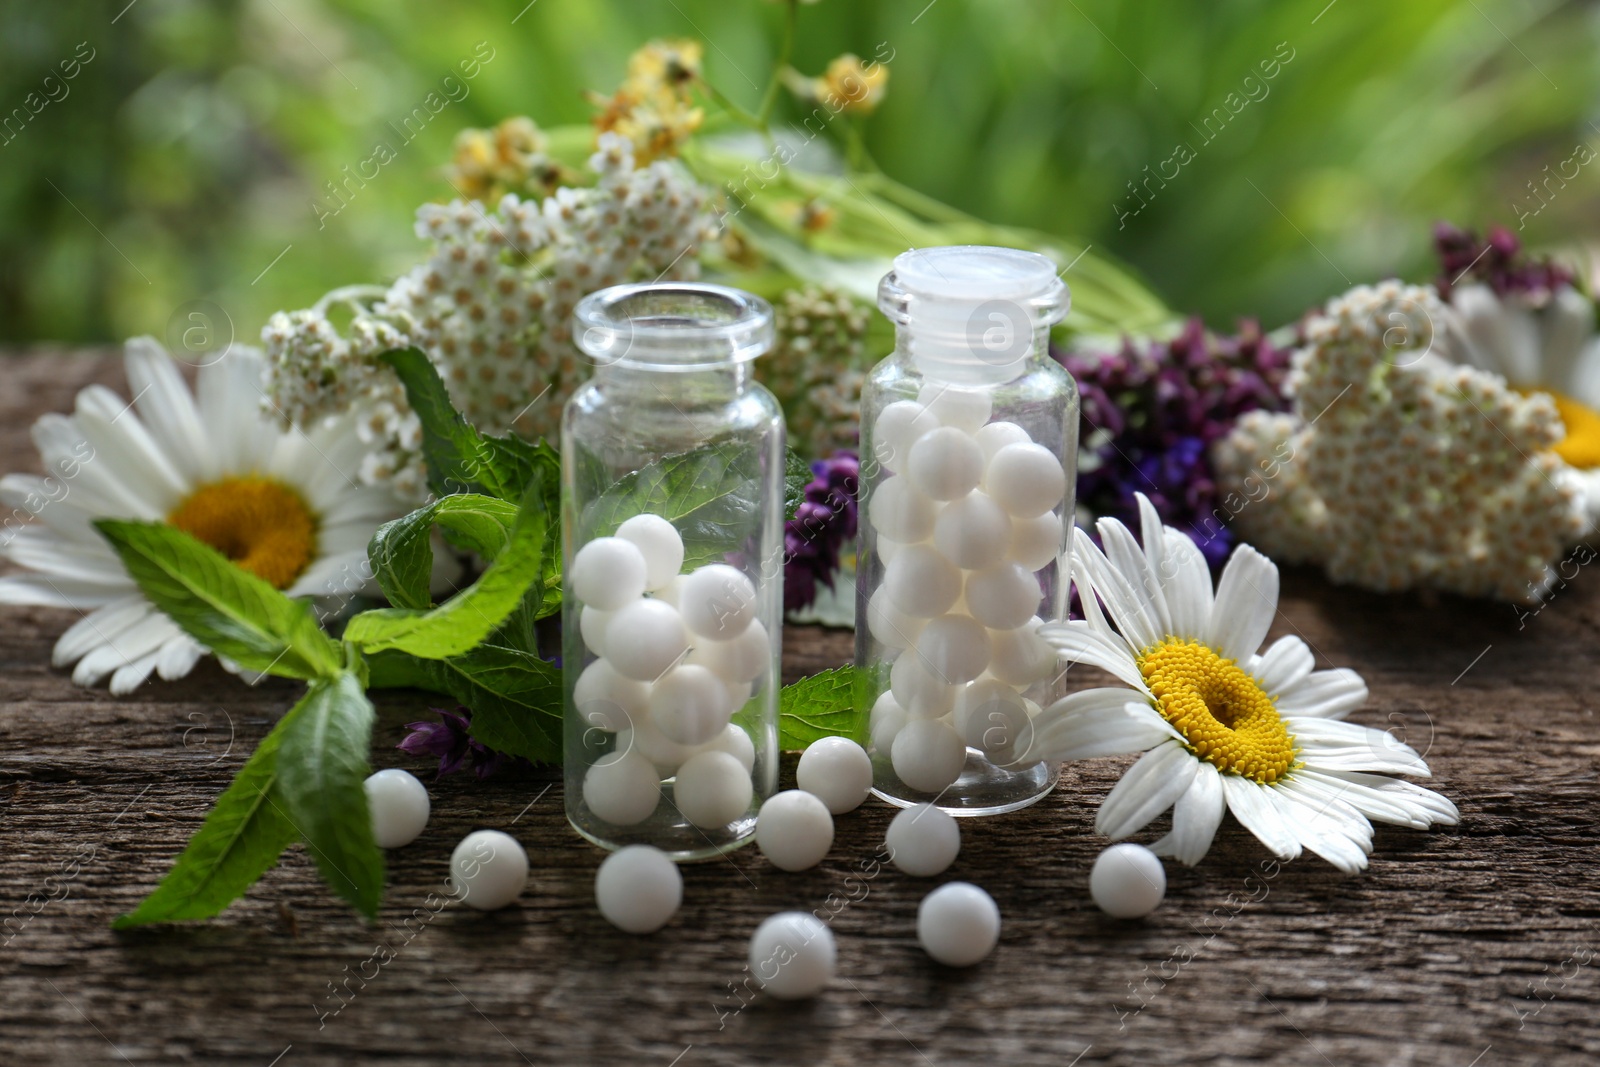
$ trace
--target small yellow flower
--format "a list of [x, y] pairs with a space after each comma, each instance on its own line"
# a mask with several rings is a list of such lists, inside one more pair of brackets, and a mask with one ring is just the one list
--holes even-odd
[[682, 89], [700, 76], [703, 56], [703, 45], [694, 39], [665, 39], [650, 41], [630, 56], [623, 88], [647, 95], [661, 88]]
[[704, 111], [695, 105], [690, 86], [700, 76], [703, 48], [698, 40], [652, 40], [629, 57], [626, 79], [611, 98], [599, 98], [602, 110], [593, 120], [599, 132], [614, 132], [633, 142], [637, 164], [643, 166], [654, 160], [675, 156], [684, 142], [701, 126]]
[[832, 60], [824, 74], [812, 81], [812, 94], [819, 100], [840, 111], [867, 114], [873, 112], [881, 102], [886, 91], [889, 72], [886, 66], [875, 61], [865, 65], [857, 55], [846, 53]]
[[561, 183], [560, 166], [546, 155], [547, 140], [532, 120], [524, 116], [514, 116], [506, 119], [491, 130], [465, 128], [455, 138], [452, 163], [446, 170], [451, 183], [463, 197], [490, 203], [508, 192], [526, 193], [532, 191], [548, 193]]

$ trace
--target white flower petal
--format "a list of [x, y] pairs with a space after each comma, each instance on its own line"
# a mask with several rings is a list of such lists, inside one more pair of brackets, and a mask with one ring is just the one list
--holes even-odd
[[118, 479], [143, 498], [154, 502], [165, 511], [170, 511], [187, 493], [190, 484], [169, 461], [161, 447], [151, 436], [130, 404], [104, 386], [92, 385], [79, 392], [76, 403], [76, 421], [78, 429], [96, 450], [94, 462], [107, 464]]
[[1196, 773], [1188, 789], [1175, 803], [1171, 831], [1151, 846], [1156, 855], [1170, 856], [1191, 867], [1199, 862], [1208, 851], [1226, 808], [1220, 774], [1210, 762], [1198, 761]]
[[1178, 738], [1178, 734], [1147, 705], [1130, 702], [1131, 692], [1122, 688], [1101, 688], [1080, 691], [1051, 704], [1032, 720], [1033, 739], [1026, 749], [1026, 759], [1018, 759], [1018, 763], [1038, 760], [1063, 761], [1140, 752], [1168, 740]]
[[161, 679], [169, 681], [179, 679], [188, 675], [206, 651], [198, 642], [185, 633], [170, 639], [159, 651], [156, 669]]
[[1299, 839], [1286, 824], [1277, 806], [1268, 795], [1269, 788], [1235, 774], [1222, 774], [1221, 779], [1227, 804], [1237, 820], [1280, 859], [1289, 860], [1298, 857], [1301, 851]]
[[[1069, 571], [1073, 585], [1077, 589], [1080, 605], [1084, 615], [1084, 620], [1094, 632], [1108, 639], [1120, 640], [1104, 616], [1099, 599], [1089, 574], [1086, 562], [1078, 551], [1074, 550], [1069, 555]], [[1081, 532], [1074, 527], [1074, 542]]]
[[1289, 691], [1309, 677], [1314, 667], [1314, 657], [1310, 649], [1299, 636], [1287, 635], [1278, 639], [1261, 655], [1252, 659], [1249, 671], [1268, 695], [1279, 694]]
[[1285, 824], [1304, 847], [1347, 873], [1356, 873], [1366, 868], [1371, 850], [1371, 825], [1350, 806], [1336, 803], [1318, 806], [1306, 804], [1294, 793], [1275, 787], [1268, 790]]
[[1162, 579], [1172, 623], [1172, 631], [1175, 636], [1200, 641], [1209, 635], [1213, 604], [1213, 592], [1209, 567], [1202, 553], [1188, 535], [1168, 526], [1164, 531], [1165, 559]]
[[107, 644], [149, 615], [158, 611], [139, 592], [118, 599], [85, 615], [70, 626], [57, 641], [52, 652], [52, 665], [59, 668], [75, 662], [94, 648]]
[[61, 470], [64, 463], [77, 470], [71, 486], [73, 492], [91, 495], [107, 504], [101, 517], [120, 517], [159, 521], [167, 514], [158, 503], [144, 499], [116, 477], [112, 464], [102, 462], [103, 456], [85, 437], [75, 419], [53, 413], [42, 416], [34, 425], [32, 433], [46, 469]]
[[1280, 693], [1276, 702], [1280, 714], [1286, 716], [1340, 719], [1366, 702], [1368, 695], [1366, 683], [1356, 672], [1348, 668], [1337, 668], [1332, 670], [1314, 671], [1296, 685]]
[[120, 561], [103, 541], [101, 546], [87, 546], [61, 540], [41, 527], [19, 530], [4, 548], [4, 555], [21, 566], [48, 575], [113, 582], [126, 578], [126, 572]]
[[1115, 568], [1104, 554], [1081, 529], [1075, 528], [1075, 551], [1083, 561], [1093, 586], [1123, 639], [1133, 650], [1141, 650], [1157, 643], [1163, 636], [1148, 606], [1148, 598], [1135, 591], [1128, 578]]
[[72, 578], [53, 578], [47, 575], [19, 574], [0, 577], [0, 604], [29, 605], [87, 610], [104, 606], [137, 587], [130, 578], [118, 585], [88, 579]]
[[211, 472], [206, 459], [210, 451], [193, 397], [173, 360], [154, 338], [140, 337], [129, 340], [125, 347], [125, 369], [136, 406], [151, 437], [160, 444], [169, 461], [182, 473], [191, 487], [209, 479]]
[[4, 548], [6, 537], [35, 523], [40, 524], [55, 536], [81, 545], [106, 547], [104, 539], [92, 525], [93, 520], [105, 514], [103, 510], [97, 512], [84, 508], [85, 494], [75, 493], [71, 481], [53, 475], [48, 479], [30, 475], [9, 474], [0, 478], [0, 503], [13, 511], [0, 522], [0, 551]]
[[1192, 783], [1199, 761], [1176, 741], [1168, 741], [1147, 752], [1125, 774], [1102, 803], [1096, 818], [1096, 831], [1111, 838], [1120, 838], [1136, 832], [1173, 805]]
[[1236, 547], [1225, 568], [1219, 583], [1212, 612], [1209, 645], [1224, 657], [1244, 664], [1257, 651], [1265, 637], [1277, 611], [1279, 576], [1276, 565], [1249, 545], [1241, 543]]
[[1371, 745], [1329, 745], [1314, 743], [1302, 743], [1298, 755], [1307, 768], [1325, 771], [1361, 771], [1411, 775], [1419, 777], [1431, 777], [1431, 773], [1425, 762], [1410, 748], [1391, 740], [1391, 745], [1378, 742]]
[[[1314, 806], [1333, 801], [1348, 804], [1370, 820], [1423, 829], [1430, 825], [1430, 819], [1425, 815], [1414, 811], [1405, 804], [1388, 799], [1378, 790], [1333, 777], [1325, 772], [1316, 771], [1306, 767], [1299, 767], [1279, 783], [1280, 787], [1289, 789]], [[1378, 781], [1395, 781], [1379, 777]]]
[[110, 693], [114, 696], [128, 695], [142, 685], [157, 666], [159, 655], [159, 651], [148, 654], [118, 669], [113, 673], [109, 686]]
[[1171, 624], [1157, 574], [1150, 567], [1144, 551], [1128, 529], [1120, 521], [1103, 517], [1096, 524], [1107, 560], [1126, 582], [1126, 586], [1136, 600], [1138, 612], [1148, 623], [1158, 640], [1171, 633]]
[[1069, 668], [1081, 663], [1107, 671], [1125, 683], [1143, 692], [1148, 692], [1137, 665], [1125, 644], [1115, 637], [1102, 636], [1083, 621], [1072, 620], [1062, 623], [1046, 623], [1037, 630], [1040, 638], [1060, 653], [1060, 658]]
[[1352, 787], [1345, 799], [1371, 819], [1387, 822], [1400, 822], [1367, 807], [1374, 797], [1388, 805], [1399, 805], [1412, 814], [1434, 824], [1455, 825], [1459, 820], [1459, 812], [1455, 804], [1441, 794], [1407, 781], [1366, 773], [1347, 771], [1320, 771], [1315, 768], [1306, 768], [1295, 773], [1319, 777], [1328, 783], [1347, 783]]

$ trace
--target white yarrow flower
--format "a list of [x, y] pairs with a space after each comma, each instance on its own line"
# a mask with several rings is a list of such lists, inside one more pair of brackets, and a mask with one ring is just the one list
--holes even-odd
[[0, 603], [73, 608], [83, 615], [56, 642], [52, 660], [58, 668], [75, 663], [73, 682], [93, 687], [109, 675], [112, 694], [130, 693], [154, 672], [169, 680], [186, 676], [207, 650], [146, 599], [92, 522], [104, 518], [165, 522], [181, 528], [291, 596], [348, 596], [372, 586], [365, 548], [377, 526], [406, 510], [389, 490], [356, 483], [364, 447], [352, 415], [323, 421], [310, 430], [282, 429], [261, 409], [265, 364], [258, 350], [237, 347], [200, 370], [193, 395], [170, 355], [150, 337], [128, 341], [125, 360], [133, 402], [100, 385], [79, 392], [74, 415], [46, 414], [32, 429], [47, 476], [10, 474], [0, 479], [0, 503], [32, 521], [7, 529], [0, 541], [0, 556], [28, 571], [0, 578]]
[[1386, 733], [1339, 720], [1366, 701], [1368, 687], [1352, 669], [1313, 670], [1313, 654], [1302, 639], [1287, 635], [1257, 654], [1277, 610], [1279, 581], [1276, 565], [1246, 544], [1236, 548], [1214, 593], [1206, 562], [1189, 536], [1164, 525], [1141, 493], [1142, 546], [1119, 521], [1100, 519], [1103, 553], [1081, 529], [1074, 532], [1073, 575], [1086, 618], [1041, 627], [1040, 635], [1069, 661], [1101, 668], [1132, 688], [1098, 688], [1074, 693], [1040, 714], [1026, 759], [1074, 759], [1145, 752], [1101, 804], [1095, 829], [1115, 839], [1132, 835], [1172, 808], [1172, 830], [1151, 847], [1192, 866], [1206, 854], [1226, 809], [1281, 859], [1296, 858], [1306, 848], [1346, 871], [1364, 870], [1372, 845], [1372, 820], [1419, 828], [1457, 822], [1459, 812], [1447, 798], [1389, 774], [1431, 775], [1420, 755]]

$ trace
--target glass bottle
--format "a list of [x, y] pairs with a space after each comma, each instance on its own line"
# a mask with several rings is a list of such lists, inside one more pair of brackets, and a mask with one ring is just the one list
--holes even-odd
[[858, 735], [868, 737], [878, 796], [900, 806], [929, 801], [957, 816], [991, 814], [1027, 806], [1049, 793], [1059, 769], [1037, 760], [1020, 764], [1032, 735], [1031, 719], [1064, 690], [1053, 655], [1036, 633], [1042, 621], [1063, 618], [1067, 588], [1065, 558], [1074, 507], [1079, 399], [1073, 378], [1048, 355], [1048, 328], [1066, 314], [1070, 297], [1051, 260], [1035, 253], [994, 247], [958, 246], [913, 250], [898, 256], [879, 288], [879, 308], [897, 325], [895, 351], [875, 367], [863, 391], [860, 549], [857, 592]]
[[590, 294], [574, 310], [575, 341], [596, 365], [593, 377], [565, 406], [562, 425], [563, 639], [565, 787], [568, 818], [581, 835], [607, 848], [645, 842], [681, 860], [712, 856], [751, 838], [760, 804], [777, 788], [777, 711], [780, 664], [785, 429], [779, 403], [752, 376], [750, 362], [773, 344], [772, 308], [753, 294], [712, 284], [625, 284]]

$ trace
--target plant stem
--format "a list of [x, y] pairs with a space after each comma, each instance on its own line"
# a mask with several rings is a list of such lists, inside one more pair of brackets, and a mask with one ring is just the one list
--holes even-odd
[[763, 131], [767, 129], [778, 98], [782, 72], [790, 63], [796, 34], [799, 0], [787, 0], [784, 32], [781, 40], [777, 61], [774, 66], [755, 118]]

